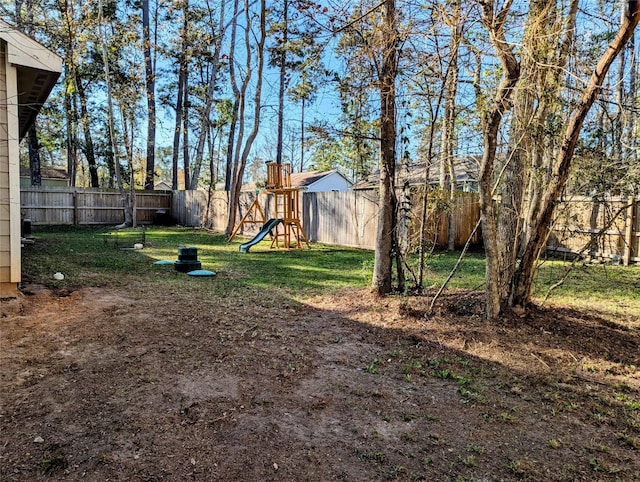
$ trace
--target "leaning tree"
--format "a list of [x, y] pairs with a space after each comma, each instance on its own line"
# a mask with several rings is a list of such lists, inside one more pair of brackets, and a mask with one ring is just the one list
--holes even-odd
[[[480, 200], [483, 235], [487, 260], [486, 288], [488, 318], [495, 318], [509, 308], [524, 310], [530, 302], [538, 259], [545, 246], [555, 207], [567, 182], [572, 161], [584, 121], [601, 91], [603, 83], [611, 65], [630, 39], [640, 19], [640, 1], [629, 0], [620, 27], [598, 62], [562, 129], [563, 133], [547, 164], [536, 164], [536, 146], [530, 145], [537, 127], [532, 121], [552, 107], [549, 103], [558, 95], [557, 72], [564, 68], [568, 46], [576, 25], [577, 1], [571, 1], [567, 15], [561, 16], [559, 2], [552, 0], [530, 0], [527, 21], [519, 48], [520, 58], [516, 56], [516, 46], [507, 38], [506, 26], [514, 0], [506, 0], [497, 11], [492, 0], [477, 0], [482, 12], [482, 20], [501, 65], [502, 77], [492, 101], [484, 111], [483, 122], [484, 151], [480, 168]], [[509, 148], [504, 159], [498, 157], [498, 140], [505, 114], [514, 106], [510, 125]]]

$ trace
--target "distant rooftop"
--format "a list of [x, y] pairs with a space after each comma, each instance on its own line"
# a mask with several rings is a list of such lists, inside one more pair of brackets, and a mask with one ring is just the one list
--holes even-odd
[[329, 175], [336, 172], [334, 169], [330, 171], [314, 171], [294, 173], [291, 174], [291, 183], [292, 187], [297, 187], [299, 188], [308, 186]]
[[[454, 163], [454, 172], [456, 179], [456, 183], [460, 185], [471, 184], [477, 184], [479, 172], [479, 159], [475, 157], [471, 156], [466, 158], [458, 159]], [[402, 169], [396, 168], [397, 184], [407, 181], [411, 185], [417, 185], [425, 182], [425, 169], [424, 165], [414, 165], [409, 168], [407, 173], [403, 176]], [[371, 189], [377, 187], [379, 182], [379, 172], [375, 172], [369, 176], [366, 180], [360, 181], [352, 186], [353, 190]], [[440, 183], [440, 167], [438, 163], [430, 165], [428, 179], [431, 185]]]
[[[290, 178], [292, 188], [305, 188], [338, 171], [334, 169], [335, 170], [323, 171], [318, 170], [314, 171], [291, 173]], [[254, 182], [244, 183], [241, 190], [244, 191], [256, 191], [256, 183]], [[221, 189], [224, 189], [224, 183], [221, 183]], [[216, 189], [218, 189], [218, 185], [216, 185]]]
[[[49, 179], [68, 179], [68, 175], [66, 170], [61, 168], [51, 167], [41, 167], [41, 177]], [[30, 177], [30, 171], [29, 167], [24, 166], [20, 166], [20, 177]]]

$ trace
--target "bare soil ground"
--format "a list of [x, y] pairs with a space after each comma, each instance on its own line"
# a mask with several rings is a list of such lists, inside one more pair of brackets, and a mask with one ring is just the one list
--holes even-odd
[[15, 301], [0, 300], [0, 481], [75, 480], [98, 481], [196, 481], [553, 480], [640, 480], [640, 334], [635, 320], [613, 319], [601, 313], [556, 306], [492, 324], [484, 320], [479, 295], [454, 291], [443, 298], [435, 315], [425, 315], [429, 297], [376, 299], [364, 290], [295, 301], [276, 294], [258, 305], [244, 306], [242, 292], [233, 297], [202, 299], [183, 293], [158, 293], [142, 285], [119, 290], [93, 288], [57, 291], [27, 284], [24, 296]]

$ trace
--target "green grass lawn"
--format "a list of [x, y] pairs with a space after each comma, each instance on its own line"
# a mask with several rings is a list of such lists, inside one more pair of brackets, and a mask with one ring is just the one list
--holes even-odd
[[[25, 247], [23, 259], [23, 271], [47, 284], [70, 285], [115, 286], [139, 280], [168, 284], [181, 284], [189, 282], [195, 287], [214, 285], [218, 292], [249, 287], [257, 289], [276, 288], [302, 296], [347, 287], [365, 287], [371, 275], [365, 267], [370, 265], [374, 255], [368, 251], [313, 244], [312, 249], [296, 250], [271, 250], [269, 242], [265, 241], [253, 247], [249, 253], [240, 253], [238, 247], [245, 240], [239, 239], [229, 244], [222, 235], [200, 230], [181, 228], [150, 228], [145, 231], [145, 248], [141, 250], [124, 249], [141, 240], [141, 232], [125, 231], [111, 234], [110, 228], [62, 227], [38, 227], [35, 234], [38, 239], [34, 245]], [[203, 268], [220, 274], [214, 278], [192, 278], [175, 270], [172, 265], [157, 266], [154, 262], [160, 260], [177, 260], [179, 246], [195, 246]], [[67, 276], [62, 284], [53, 280], [53, 274], [59, 270]]]
[[539, 299], [544, 297], [548, 292], [549, 288], [565, 277], [566, 271], [570, 270], [566, 280], [559, 286], [554, 288], [550, 295], [549, 300], [570, 305], [577, 307], [598, 309], [614, 314], [627, 315], [633, 317], [640, 323], [640, 265], [634, 265], [626, 267], [618, 265], [584, 263], [579, 261], [574, 264], [557, 260], [545, 262], [541, 265], [534, 288], [534, 295]]
[[[370, 251], [313, 244], [312, 249], [294, 250], [272, 250], [268, 241], [255, 245], [248, 254], [239, 253], [238, 247], [245, 239], [228, 243], [223, 236], [202, 230], [152, 227], [145, 230], [146, 247], [141, 250], [121, 249], [141, 240], [141, 231], [127, 230], [113, 234], [109, 227], [37, 227], [34, 231], [37, 238], [36, 244], [24, 247], [23, 272], [50, 286], [118, 286], [139, 281], [170, 285], [182, 290], [186, 283], [194, 289], [215, 289], [218, 295], [249, 288], [257, 290], [276, 289], [299, 296], [319, 294], [347, 287], [364, 288], [370, 283], [374, 255]], [[551, 293], [549, 300], [580, 306], [586, 306], [640, 315], [640, 266], [629, 267], [575, 263], [566, 281]], [[219, 274], [213, 278], [194, 279], [174, 270], [172, 265], [158, 266], [153, 263], [159, 260], [176, 260], [179, 246], [193, 246], [198, 248], [198, 256], [203, 268]], [[485, 262], [482, 253], [469, 253], [448, 286], [452, 288], [483, 290]], [[441, 285], [455, 264], [459, 253], [435, 253], [428, 260], [424, 285]], [[545, 296], [549, 288], [563, 278], [570, 264], [562, 261], [546, 261], [540, 268], [534, 291], [535, 297], [539, 300]], [[53, 274], [59, 270], [67, 276], [63, 282], [53, 281]]]
[[[540, 302], [549, 294], [548, 301], [566, 304], [581, 308], [592, 308], [613, 313], [619, 313], [640, 318], [640, 266], [636, 265], [626, 267], [608, 264], [591, 264], [578, 261], [574, 264], [560, 260], [545, 260], [540, 266], [534, 286], [533, 295], [535, 300]], [[476, 290], [484, 290], [485, 263], [483, 254], [471, 253], [466, 256], [455, 275], [449, 283], [449, 287]], [[459, 253], [435, 253], [428, 261], [427, 284], [432, 283], [438, 285], [444, 281], [456, 262]], [[549, 289], [565, 278], [568, 270], [569, 274], [559, 286], [555, 286], [550, 294]]]

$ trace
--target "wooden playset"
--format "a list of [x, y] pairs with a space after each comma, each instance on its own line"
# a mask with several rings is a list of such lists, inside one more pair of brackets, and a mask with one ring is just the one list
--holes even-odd
[[273, 219], [267, 220], [257, 196], [234, 230], [230, 238], [230, 242], [245, 224], [262, 224], [262, 230], [250, 241], [239, 248], [245, 253], [250, 247], [264, 238], [268, 234], [272, 235], [271, 248], [288, 248], [303, 249], [303, 245], [310, 246], [300, 220], [300, 192], [298, 188], [291, 187], [291, 164], [267, 163], [267, 183], [263, 192], [274, 196], [274, 203], [275, 215]]

